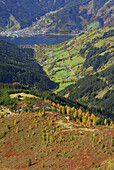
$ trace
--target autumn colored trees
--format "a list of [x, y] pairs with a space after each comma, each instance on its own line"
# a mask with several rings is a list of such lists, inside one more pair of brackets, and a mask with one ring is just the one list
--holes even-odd
[[[50, 100], [46, 100], [45, 98], [45, 102], [47, 102], [51, 104], [51, 109], [49, 110], [51, 110], [58, 113], [58, 114], [65, 115], [63, 116], [67, 117], [68, 120], [73, 120], [77, 123], [78, 123], [82, 126], [94, 126], [103, 124], [108, 126], [109, 125], [113, 126], [111, 125], [113, 125], [113, 121], [109, 122], [105, 117], [104, 121], [100, 118], [94, 114], [93, 113], [91, 114], [87, 111], [85, 112], [80, 108], [70, 107], [67, 105], [65, 106], [58, 104], [55, 103]], [[44, 109], [41, 112], [40, 110], [38, 114], [40, 117], [44, 116], [45, 112]]]

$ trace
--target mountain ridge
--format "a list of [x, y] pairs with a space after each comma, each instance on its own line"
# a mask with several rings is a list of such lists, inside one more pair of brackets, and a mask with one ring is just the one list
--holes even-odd
[[[64, 0], [58, 1], [59, 0], [55, 1], [52, 0], [47, 3], [48, 2], [44, 0], [42, 1], [38, 1], [34, 0], [34, 5], [30, 6], [31, 2], [30, 0], [25, 4], [20, 1], [20, 6], [18, 2], [15, 4], [15, 8], [13, 8], [13, 2], [11, 3], [10, 0], [9, 0], [6, 8], [5, 4], [1, 0], [2, 5], [0, 6], [1, 8], [1, 17], [2, 15], [0, 22], [1, 22], [1, 31], [3, 30], [2, 29], [7, 30], [13, 30], [13, 31], [22, 29], [21, 30], [23, 34], [23, 29], [24, 27], [25, 31], [36, 32], [36, 34], [43, 33], [56, 33], [62, 34], [62, 33], [66, 34], [71, 33], [77, 34], [76, 33], [81, 31], [82, 30], [88, 30], [97, 28], [105, 26], [113, 26], [114, 6], [114, 4], [112, 0], [102, 0], [98, 1], [90, 0], [83, 0], [79, 2], [75, 0], [71, 2], [69, 0], [65, 1]], [[31, 7], [33, 7], [34, 11], [30, 11]], [[24, 13], [23, 8], [25, 8], [25, 12]], [[9, 13], [7, 11], [7, 9], [11, 12]], [[18, 9], [16, 13], [15, 12], [16, 9]], [[9, 14], [9, 19], [8, 20], [8, 16]], [[12, 6], [8, 4], [12, 4]], [[11, 16], [13, 16], [13, 20], [12, 18]]]

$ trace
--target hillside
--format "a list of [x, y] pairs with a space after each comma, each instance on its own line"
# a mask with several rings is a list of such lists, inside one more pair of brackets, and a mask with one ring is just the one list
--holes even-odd
[[59, 94], [63, 96], [66, 96], [66, 94], [68, 98], [74, 101], [79, 101], [85, 104], [89, 104], [91, 108], [91, 106], [93, 106], [100, 107], [106, 111], [106, 110], [111, 112], [114, 113], [114, 105], [113, 101], [114, 95], [114, 86], [113, 82], [114, 70], [114, 66], [110, 66], [110, 67], [106, 69], [106, 70], [96, 74], [95, 75], [87, 76], [86, 77], [81, 79], [76, 83], [67, 87], [62, 91]]
[[71, 0], [64, 1], [66, 0], [49, 0], [51, 1], [43, 0], [42, 1], [38, 0], [39, 1], [35, 0], [31, 1], [31, 0], [26, 1], [26, 2], [22, 0], [16, 0], [18, 1], [13, 0], [9, 0], [5, 1], [6, 0], [0, 0], [0, 11], [1, 21], [0, 19], [1, 24], [0, 24], [2, 28], [11, 28], [15, 29], [24, 28], [33, 24], [31, 23], [38, 20], [37, 19], [41, 18], [40, 17], [44, 15], [48, 12], [55, 10], [57, 10], [63, 7], [67, 4], [69, 5], [73, 3], [69, 1]]
[[59, 90], [62, 90], [64, 87], [76, 82], [81, 78], [87, 75], [96, 73], [104, 70], [112, 65], [113, 65], [113, 57], [114, 53], [113, 50], [114, 42], [113, 44], [114, 36], [113, 38], [114, 32], [114, 31], [113, 27], [109, 28], [110, 27], [106, 27], [102, 29], [97, 29], [93, 31], [85, 33], [83, 33], [78, 36], [74, 37], [74, 38], [63, 43], [51, 46], [47, 45], [34, 45], [37, 49], [35, 54], [35, 58], [43, 67], [45, 71], [53, 81], [58, 82], [60, 83]]
[[11, 43], [1, 40], [0, 41], [0, 82], [5, 83], [19, 83], [27, 85], [30, 87], [33, 87], [42, 90], [50, 90], [56, 88], [58, 85], [49, 79], [46, 74], [43, 70], [41, 66], [33, 59], [33, 50], [31, 49], [25, 49], [17, 46]]
[[37, 34], [38, 33], [59, 34], [76, 34], [83, 30], [91, 30], [102, 27], [110, 26], [114, 26], [113, 22], [114, 4], [112, 0], [102, 0], [98, 1], [92, 0], [88, 0], [82, 1], [84, 0], [80, 1], [73, 1], [71, 4], [69, 3], [68, 2], [69, 6], [67, 5], [60, 9], [52, 12], [46, 13], [43, 17], [42, 15], [41, 19], [34, 23], [33, 24], [32, 26], [25, 29], [21, 32], [26, 31], [26, 30]]
[[[87, 33], [83, 33], [76, 37], [63, 43], [52, 46], [44, 45], [39, 46], [35, 45], [38, 49], [35, 57], [49, 76], [51, 80], [60, 83], [59, 88], [56, 92], [63, 90], [60, 94], [70, 98], [75, 101], [77, 100], [88, 104], [102, 107], [109, 111], [113, 112], [113, 80], [113, 74], [114, 54], [113, 50], [114, 44], [114, 31], [113, 27], [109, 28], [110, 27], [106, 27], [102, 29], [97, 29]], [[71, 86], [67, 86], [71, 84]]]
[[[55, 9], [59, 7], [63, 4], [64, 0], [55, 1], [51, 0], [48, 4], [47, 0], [39, 1], [41, 0], [27, 0], [26, 2], [22, 0], [16, 0], [18, 1], [13, 0], [9, 0], [5, 1], [6, 0], [0, 0], [0, 15], [1, 17], [0, 24], [2, 28], [9, 28], [18, 29], [26, 27], [31, 25], [32, 23], [38, 19], [47, 12], [53, 9]], [[56, 2], [55, 4], [53, 3]]]
[[19, 0], [15, 1], [9, 0], [6, 2], [5, 0], [1, 0], [0, 3], [0, 17], [1, 15], [0, 24], [1, 28], [0, 26], [1, 31], [4, 30], [17, 30], [25, 28], [27, 29], [23, 30], [22, 29], [22, 33], [27, 31], [31, 33], [32, 32], [36, 32], [36, 34], [41, 33], [57, 33], [61, 34], [76, 33], [86, 29], [89, 30], [101, 27], [108, 26], [114, 26], [113, 24], [113, 20], [114, 4], [112, 0], [102, 0], [98, 1], [94, 0], [79, 0], [81, 1], [75, 0], [72, 1], [68, 0], [49, 0], [51, 1], [44, 0], [40, 1], [34, 0], [33, 1], [29, 0], [25, 3], [25, 1]]
[[[3, 105], [0, 108], [0, 170], [9, 168], [12, 169], [53, 169], [81, 169], [87, 168], [85, 169], [112, 169], [114, 164], [113, 156], [114, 148], [113, 126], [113, 122], [108, 119], [101, 119], [93, 114], [91, 114], [87, 111], [83, 112], [81, 108], [70, 107], [67, 105], [65, 106], [58, 103], [57, 104], [50, 99], [42, 98], [41, 93], [35, 92], [36, 95], [30, 94], [30, 90], [25, 88], [25, 86], [7, 85], [4, 84], [4, 87], [0, 86], [4, 95], [9, 94], [9, 103], [7, 106]], [[18, 97], [20, 94], [20, 98]], [[1, 95], [0, 100], [1, 102]]]

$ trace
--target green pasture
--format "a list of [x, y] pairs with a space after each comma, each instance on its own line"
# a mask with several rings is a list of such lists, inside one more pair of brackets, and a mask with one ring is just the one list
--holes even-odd
[[56, 76], [60, 76], [59, 77], [63, 76], [67, 76], [68, 74], [66, 71], [62, 70], [57, 72], [56, 71]]
[[75, 49], [73, 49], [70, 53], [70, 55], [75, 54], [77, 54], [77, 50]]
[[74, 68], [68, 72], [70, 77], [69, 76], [69, 80], [71, 77], [74, 78], [75, 78], [75, 69]]
[[59, 85], [59, 89], [58, 89], [54, 92], [57, 93], [64, 89], [68, 86], [72, 84], [74, 84], [74, 82], [70, 82], [66, 83], [60, 83]]
[[63, 70], [63, 68], [59, 67], [54, 67], [53, 69], [54, 71]]
[[65, 52], [63, 49], [61, 50], [60, 50], [52, 52], [53, 55], [58, 55]]
[[100, 24], [99, 26], [99, 22], [94, 22], [90, 24], [87, 28], [88, 30], [92, 30], [92, 31], [96, 29], [97, 28], [99, 28]]
[[49, 57], [46, 59], [50, 59], [52, 56], [50, 52], [46, 52], [48, 53], [45, 53], [45, 56]]
[[78, 57], [73, 57], [72, 60], [74, 64], [75, 65], [79, 65], [79, 64], [84, 62], [85, 60], [86, 59], [80, 56]]
[[58, 47], [56, 47], [52, 49], [53, 53], [60, 51], [62, 51], [60, 50], [64, 47], [62, 46], [63, 47], [60, 46]]
[[90, 67], [85, 70], [88, 71], [92, 71], [93, 69], [93, 67], [91, 65]]
[[[58, 90], [59, 91], [63, 89], [71, 83], [62, 83], [60, 82], [67, 81], [71, 81], [75, 80], [75, 77], [80, 75], [84, 75], [83, 73], [81, 74], [81, 70], [79, 68], [77, 72], [77, 67], [81, 67], [86, 59], [80, 56], [80, 50], [86, 47], [87, 42], [89, 42], [93, 41], [92, 43], [94, 46], [99, 48], [103, 46], [103, 45], [107, 46], [108, 43], [109, 45], [105, 52], [104, 52], [99, 55], [103, 55], [107, 52], [112, 52], [112, 47], [114, 43], [114, 37], [110, 37], [103, 39], [99, 39], [94, 42], [93, 39], [99, 37], [103, 36], [104, 32], [111, 30], [109, 29], [114, 29], [114, 28], [110, 28], [106, 27], [107, 28], [99, 29], [95, 29], [92, 31], [84, 33], [86, 34], [81, 35], [63, 43], [51, 46], [46, 49], [45, 50], [45, 46], [43, 51], [40, 52], [44, 54], [44, 56], [49, 63], [48, 62], [45, 66], [44, 64], [44, 69], [47, 73], [51, 72], [55, 75], [51, 75], [51, 80], [55, 81], [60, 83], [60, 86]], [[89, 67], [86, 71], [90, 72], [93, 71], [93, 67]], [[94, 22], [93, 25], [97, 27], [99, 24], [98, 22]], [[48, 71], [48, 68], [52, 67], [53, 64], [53, 67], [51, 71]], [[71, 58], [70, 60], [71, 55], [75, 55]], [[52, 58], [53, 54], [55, 56]], [[61, 59], [61, 61], [57, 61], [60, 59]]]
[[10, 21], [14, 23], [14, 24], [11, 28], [9, 23], [7, 26], [6, 27], [8, 31], [12, 29], [16, 29], [19, 30], [20, 28], [20, 24], [11, 13], [9, 18], [10, 20]]
[[65, 66], [66, 64], [68, 68], [71, 67], [73, 67], [74, 63], [75, 64], [73, 60], [71, 59], [72, 60], [66, 59], [64, 62]]
[[71, 40], [69, 40], [68, 42], [67, 40], [66, 46], [69, 46], [71, 44]]
[[69, 56], [67, 51], [64, 51], [58, 54], [60, 55], [56, 56], [61, 59], [63, 59]]
[[59, 83], [64, 79], [61, 77], [53, 77], [51, 80], [57, 83]]
[[50, 66], [51, 68], [51, 64], [47, 64], [49, 65], [45, 65], [43, 68], [45, 72], [49, 72], [47, 71]]

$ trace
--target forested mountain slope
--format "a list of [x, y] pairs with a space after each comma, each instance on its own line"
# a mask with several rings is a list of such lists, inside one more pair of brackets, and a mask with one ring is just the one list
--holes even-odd
[[[71, 0], [47, 0], [29, 0], [25, 1], [21, 0], [10, 0], [4, 1], [6, 0], [0, 0], [0, 11], [1, 21], [0, 19], [1, 24], [0, 24], [3, 28], [8, 25], [11, 26], [14, 24], [14, 20], [18, 21], [20, 23], [20, 27], [22, 28], [31, 25], [33, 21], [35, 21], [48, 12], [53, 11], [65, 6], [66, 5], [70, 6], [68, 5], [75, 3], [75, 1], [71, 2], [69, 1]], [[12, 21], [11, 15], [12, 16], [14, 17]]]
[[114, 97], [114, 65], [111, 66], [105, 70], [101, 72], [94, 75], [88, 76], [79, 80], [78, 82], [74, 84], [69, 86], [59, 93], [64, 96], [64, 95], [68, 94], [68, 98], [74, 101], [80, 101], [83, 103], [89, 104], [91, 108], [91, 106], [101, 107], [106, 110], [114, 113], [114, 105], [113, 101]]
[[32, 25], [32, 28], [28, 28], [34, 31], [44, 31], [48, 33], [76, 33], [84, 29], [92, 29], [98, 27], [109, 26], [113, 26], [114, 6], [114, 4], [112, 0], [79, 0], [81, 1], [75, 0], [72, 1], [68, 0], [29, 0], [25, 1], [21, 0], [10, 0], [4, 1], [6, 0], [0, 0], [0, 29], [3, 30], [3, 29], [8, 30], [10, 29], [15, 30], [24, 28], [29, 26]]
[[60, 94], [73, 100], [74, 101], [79, 101], [85, 104], [85, 103], [91, 106], [95, 105], [97, 107], [101, 107], [108, 111], [112, 112], [114, 111], [113, 104], [113, 99], [114, 95], [113, 91], [114, 89], [113, 82], [114, 68], [113, 70], [114, 64], [114, 53], [113, 49], [114, 45], [114, 30], [112, 26], [112, 28], [106, 27], [108, 28], [98, 29], [85, 33], [83, 33], [76, 37], [63, 43], [52, 46], [47, 46], [45, 45], [39, 46], [39, 50], [36, 54], [36, 58], [41, 58], [40, 62], [43, 66], [44, 70], [46, 71], [50, 78], [52, 80], [60, 83], [59, 88], [56, 92], [61, 91]]
[[14, 19], [18, 21], [20, 23], [20, 27], [22, 28], [31, 25], [33, 21], [36, 21], [36, 18], [41, 18], [39, 17], [45, 14], [45, 13], [60, 7], [63, 6], [64, 0], [59, 0], [55, 1], [53, 0], [49, 1], [45, 0], [42, 1], [38, 0], [25, 0], [27, 1], [21, 0], [0, 0], [0, 14], [1, 18], [0, 23], [1, 21], [1, 26], [3, 27], [7, 26], [8, 23], [10, 27], [11, 26], [14, 24], [14, 20], [11, 19], [11, 15], [13, 15]]
[[76, 33], [80, 32], [82, 30], [90, 30], [101, 27], [108, 26], [114, 26], [113, 22], [114, 12], [114, 4], [112, 0], [102, 0], [98, 1], [92, 0], [85, 0], [83, 1], [74, 1], [73, 0], [72, 5], [66, 6], [63, 8], [57, 11], [48, 13], [37, 22], [33, 24], [32, 28], [29, 28], [30, 30], [35, 31], [44, 31], [44, 29], [46, 33], [57, 33], [61, 34]]
[[7, 41], [0, 40], [0, 82], [5, 83], [11, 83], [18, 82], [22, 84], [28, 85], [28, 86], [37, 88], [43, 90], [47, 90], [52, 89], [57, 87], [57, 84], [52, 81], [48, 78], [46, 74], [43, 70], [41, 66], [33, 59], [33, 50], [31, 49], [27, 49], [21, 48], [11, 43], [5, 42]]

